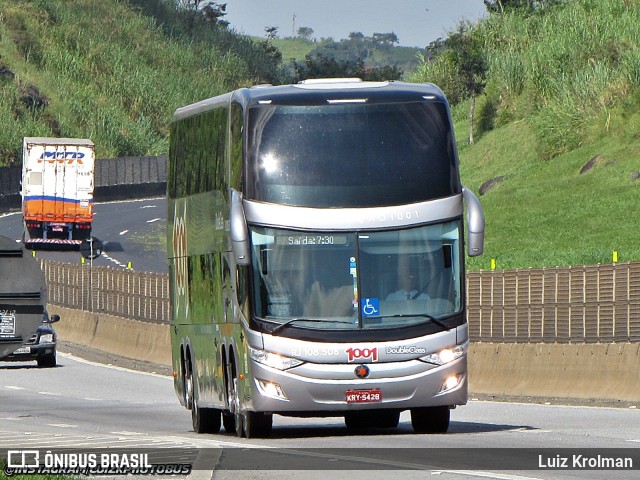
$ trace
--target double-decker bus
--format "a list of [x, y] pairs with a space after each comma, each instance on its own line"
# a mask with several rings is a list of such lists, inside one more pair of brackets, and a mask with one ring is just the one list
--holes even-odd
[[190, 411], [195, 432], [235, 431], [238, 436], [263, 437], [271, 433], [274, 414], [289, 416], [343, 416], [348, 428], [397, 427], [401, 411], [409, 410], [414, 432], [446, 432], [452, 408], [467, 403], [467, 362], [468, 328], [465, 315], [463, 198], [467, 211], [467, 254], [482, 254], [485, 222], [479, 201], [460, 183], [457, 153], [448, 101], [435, 85], [394, 82], [364, 82], [357, 79], [325, 79], [284, 86], [263, 86], [241, 89], [177, 109], [171, 122], [168, 185], [168, 249], [170, 280], [172, 353], [175, 389], [181, 403]]

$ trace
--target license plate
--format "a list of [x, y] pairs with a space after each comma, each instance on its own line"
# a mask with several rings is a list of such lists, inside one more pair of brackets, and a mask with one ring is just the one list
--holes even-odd
[[346, 403], [363, 403], [382, 402], [382, 394], [380, 389], [369, 389], [367, 390], [350, 390], [346, 391]]
[[11, 315], [0, 315], [0, 334], [11, 335], [15, 334], [15, 316]]
[[15, 353], [13, 354], [27, 354], [31, 352], [30, 347], [22, 347], [13, 352]]

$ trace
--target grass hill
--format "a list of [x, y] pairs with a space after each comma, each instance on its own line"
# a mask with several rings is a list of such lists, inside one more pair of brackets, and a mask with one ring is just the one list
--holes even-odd
[[[464, 184], [477, 192], [486, 181], [494, 179], [496, 185], [480, 197], [487, 219], [485, 256], [470, 261], [471, 269], [488, 268], [492, 257], [502, 269], [611, 262], [613, 249], [618, 251], [620, 261], [640, 260], [637, 207], [640, 190], [640, 10], [637, 0], [567, 0], [556, 5], [530, 11], [516, 10], [490, 16], [473, 28], [489, 67], [484, 92], [477, 100], [476, 143], [466, 144], [468, 103], [464, 101], [453, 107]], [[226, 29], [213, 29], [175, 11], [170, 0], [0, 0], [0, 165], [19, 161], [23, 135], [89, 137], [96, 143], [99, 157], [167, 153], [167, 122], [176, 107], [238, 87], [263, 82], [279, 83], [284, 76], [275, 51], [262, 41], [238, 35]], [[451, 76], [443, 54], [406, 74], [407, 80], [436, 82], [446, 91]], [[283, 46], [283, 60], [303, 54], [304, 49], [290, 53]]]
[[167, 127], [171, 114], [177, 107], [239, 87], [267, 81], [278, 81], [279, 70], [262, 43], [204, 23], [203, 18], [176, 11], [171, 0], [20, 0], [0, 0], [0, 165], [20, 161], [23, 136], [61, 136], [91, 138], [96, 145], [98, 157], [165, 154], [168, 149]]
[[[485, 256], [471, 261], [471, 268], [489, 268], [491, 258], [496, 258], [498, 268], [509, 269], [548, 266], [611, 263], [613, 250], [618, 251], [620, 261], [640, 260], [640, 242], [638, 213], [640, 182], [637, 178], [640, 165], [640, 12], [637, 2], [625, 0], [571, 0], [558, 5], [535, 11], [519, 10], [493, 15], [478, 24], [471, 32], [479, 38], [489, 67], [484, 94], [478, 100], [475, 128], [481, 137], [468, 146], [468, 101], [455, 106], [453, 111], [460, 151], [463, 182], [477, 193], [484, 182], [493, 179], [502, 180], [480, 197], [487, 219]], [[446, 87], [448, 71], [444, 56], [420, 66], [410, 77], [415, 81], [432, 81]]]

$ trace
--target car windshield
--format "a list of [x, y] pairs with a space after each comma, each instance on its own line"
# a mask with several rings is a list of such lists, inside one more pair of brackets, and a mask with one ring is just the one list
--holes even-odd
[[251, 228], [253, 254], [254, 302], [256, 316], [277, 325], [287, 323], [292, 327], [316, 329], [347, 329], [394, 328], [428, 322], [437, 323], [439, 319], [458, 313], [461, 308], [461, 271], [458, 221], [402, 230], [360, 233], [350, 232], [333, 232], [313, 233], [258, 227]]

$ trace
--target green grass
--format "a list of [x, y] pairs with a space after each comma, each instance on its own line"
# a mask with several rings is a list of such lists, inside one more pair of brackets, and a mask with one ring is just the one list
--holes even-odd
[[[532, 13], [515, 12], [493, 15], [478, 24], [471, 33], [481, 39], [489, 68], [484, 95], [478, 98], [474, 125], [476, 143], [468, 146], [468, 101], [454, 106], [453, 113], [460, 154], [462, 182], [476, 192], [485, 181], [500, 176], [506, 179], [480, 198], [486, 213], [486, 248], [484, 257], [469, 260], [470, 269], [489, 269], [491, 258], [495, 258], [499, 269], [611, 263], [613, 250], [619, 251], [619, 261], [640, 260], [636, 207], [640, 190], [640, 181], [631, 181], [632, 172], [640, 170], [640, 75], [640, 10], [635, 2], [624, 0], [570, 0], [561, 5]], [[445, 55], [435, 61], [423, 63], [410, 77], [414, 81], [432, 81], [447, 89], [454, 86]], [[597, 154], [601, 160], [594, 168], [581, 175], [579, 170]]]
[[281, 51], [283, 62], [287, 63], [292, 59], [298, 62], [302, 62], [307, 54], [318, 46], [317, 42], [308, 41], [300, 38], [286, 38], [282, 39], [274, 39], [270, 41]]
[[[588, 144], [548, 161], [540, 161], [531, 128], [525, 121], [516, 122], [495, 130], [483, 137], [476, 145], [461, 149], [461, 174], [464, 184], [477, 193], [481, 184], [492, 177], [505, 176], [505, 180], [480, 197], [486, 216], [486, 247], [484, 257], [469, 260], [470, 269], [489, 269], [490, 258], [495, 258], [499, 269], [610, 263], [613, 250], [619, 251], [619, 261], [640, 260], [640, 244], [636, 211], [640, 189], [640, 181], [631, 181], [631, 172], [640, 169], [640, 141], [636, 138], [640, 127], [640, 116], [626, 117], [619, 111], [613, 111], [609, 133], [603, 128], [601, 136]], [[595, 167], [583, 174], [579, 173], [582, 167], [597, 154], [601, 157]]]
[[[0, 164], [19, 162], [23, 136], [61, 136], [91, 138], [96, 145], [98, 157], [114, 157], [132, 155], [158, 155], [167, 153], [167, 125], [175, 108], [236, 88], [273, 80], [264, 76], [277, 76], [276, 67], [268, 65], [268, 57], [260, 46], [247, 38], [199, 24], [187, 32], [176, 11], [163, 22], [142, 12], [145, 7], [154, 12], [170, 0], [140, 0], [129, 2], [118, 0], [91, 1], [83, 0], [40, 0], [22, 1], [0, 0], [0, 64], [13, 74], [0, 76]], [[30, 108], [21, 97], [36, 88], [45, 104]]]

